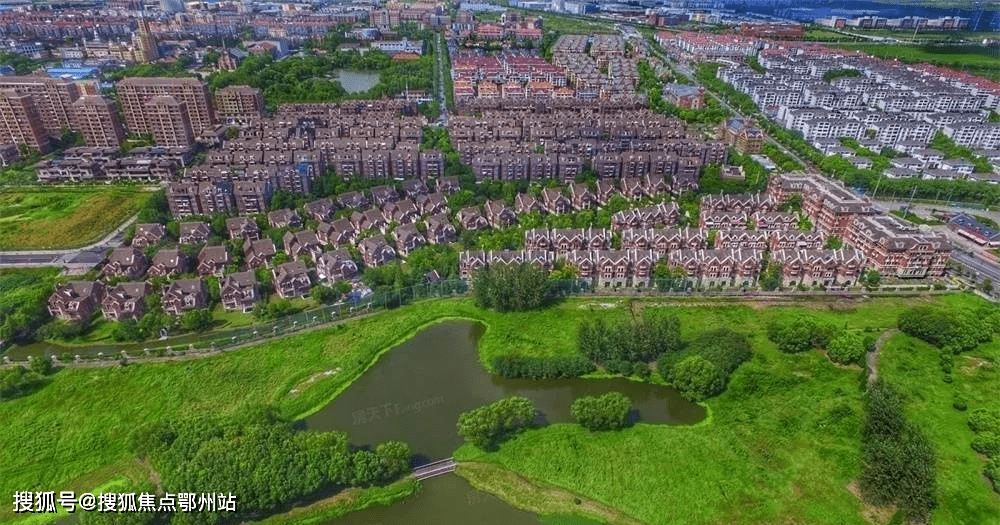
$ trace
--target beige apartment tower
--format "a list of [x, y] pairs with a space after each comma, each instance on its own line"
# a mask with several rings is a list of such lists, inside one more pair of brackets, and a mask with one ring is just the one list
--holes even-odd
[[26, 76], [0, 76], [0, 90], [13, 90], [18, 94], [31, 96], [43, 127], [48, 135], [57, 137], [61, 135], [63, 129], [72, 127], [72, 105], [80, 96], [79, 87], [74, 83], [66, 79], [54, 78], [42, 75], [28, 75]]
[[264, 101], [260, 89], [241, 85], [239, 86], [228, 86], [217, 91], [215, 97], [216, 107], [220, 118], [223, 122], [245, 124], [262, 117], [264, 110]]
[[25, 145], [42, 153], [48, 153], [51, 149], [50, 141], [42, 124], [40, 115], [34, 103], [34, 98], [29, 95], [19, 93], [11, 89], [0, 90], [0, 143], [10, 142], [20, 145]]
[[157, 145], [165, 147], [174, 147], [187, 148], [194, 145], [194, 135], [188, 118], [186, 104], [171, 96], [157, 96], [149, 100], [144, 106], [144, 111], [150, 131]]
[[140, 78], [130, 77], [117, 82], [117, 90], [126, 125], [130, 133], [137, 134], [154, 133], [146, 113], [147, 103], [155, 97], [168, 96], [183, 104], [192, 133], [197, 135], [215, 125], [215, 115], [208, 91], [207, 84], [195, 78], [172, 78], [156, 77]]
[[115, 108], [111, 101], [99, 95], [86, 95], [74, 102], [72, 115], [75, 129], [81, 133], [87, 145], [91, 147], [114, 148], [120, 147], [124, 139], [124, 133]]

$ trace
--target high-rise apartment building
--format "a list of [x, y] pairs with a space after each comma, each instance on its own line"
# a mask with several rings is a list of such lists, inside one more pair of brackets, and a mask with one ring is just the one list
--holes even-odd
[[46, 154], [51, 148], [50, 142], [43, 125], [32, 96], [19, 93], [11, 89], [0, 90], [0, 143], [11, 142], [18, 145], [22, 144]]
[[208, 91], [207, 84], [195, 78], [170, 78], [156, 77], [140, 78], [130, 77], [117, 82], [117, 90], [127, 127], [130, 133], [137, 134], [153, 133], [146, 112], [146, 105], [152, 98], [162, 96], [172, 96], [176, 101], [184, 104], [187, 117], [192, 132], [195, 136], [215, 125], [215, 115]]
[[124, 139], [124, 133], [115, 108], [111, 101], [99, 95], [87, 95], [81, 97], [73, 103], [72, 114], [73, 128], [81, 133], [87, 145], [91, 147], [120, 147]]
[[148, 127], [157, 145], [167, 147], [177, 147], [186, 148], [194, 145], [194, 136], [188, 114], [186, 103], [178, 101], [175, 97], [167, 95], [152, 97], [144, 106], [144, 111]]
[[215, 97], [216, 107], [221, 121], [236, 123], [246, 123], [262, 117], [264, 109], [264, 101], [260, 89], [247, 86], [228, 86], [217, 91]]
[[28, 95], [32, 97], [41, 123], [47, 133], [51, 136], [60, 136], [63, 129], [72, 127], [72, 105], [80, 96], [79, 87], [74, 83], [66, 79], [56, 78], [40, 75], [29, 75], [25, 76], [0, 76], [0, 90], [12, 90], [21, 95]]

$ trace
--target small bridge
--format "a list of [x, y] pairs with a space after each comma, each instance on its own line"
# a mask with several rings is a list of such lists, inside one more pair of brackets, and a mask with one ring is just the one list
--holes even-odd
[[412, 475], [418, 480], [428, 479], [436, 476], [452, 472], [456, 469], [456, 463], [452, 457], [426, 464], [414, 469]]

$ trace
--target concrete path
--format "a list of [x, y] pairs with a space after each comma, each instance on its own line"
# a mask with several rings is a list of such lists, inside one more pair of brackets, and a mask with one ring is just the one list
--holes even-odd
[[896, 329], [889, 329], [882, 333], [876, 342], [872, 351], [867, 354], [867, 359], [866, 364], [869, 384], [872, 384], [876, 382], [878, 375], [878, 364], [880, 351], [882, 347], [889, 339], [893, 335], [899, 331]]

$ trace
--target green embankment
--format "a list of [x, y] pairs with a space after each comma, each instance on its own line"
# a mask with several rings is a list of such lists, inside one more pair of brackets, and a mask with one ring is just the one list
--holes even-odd
[[[479, 310], [468, 298], [426, 301], [325, 329], [296, 335], [214, 357], [173, 363], [134, 365], [104, 369], [63, 369], [49, 378], [47, 384], [29, 395], [0, 404], [0, 494], [23, 490], [87, 490], [122, 476], [138, 481], [149, 474], [138, 466], [125, 445], [131, 430], [147, 422], [202, 413], [231, 414], [261, 403], [272, 404], [284, 417], [301, 417], [320, 408], [370, 366], [381, 353], [432, 322], [455, 317], [482, 320], [488, 327], [479, 347], [482, 361], [513, 352], [534, 356], [574, 352], [576, 323], [596, 315], [618, 320], [646, 307], [668, 308], [680, 318], [685, 339], [705, 329], [725, 326], [750, 333], [757, 355], [734, 375], [728, 393], [708, 402], [714, 421], [694, 428], [640, 426], [621, 433], [590, 436], [567, 424], [531, 432], [487, 458], [551, 485], [562, 486], [639, 519], [675, 506], [689, 508], [693, 519], [729, 519], [738, 524], [796, 516], [809, 523], [826, 523], [839, 516], [851, 524], [858, 505], [842, 488], [857, 472], [856, 429], [860, 415], [859, 371], [836, 368], [817, 353], [795, 356], [779, 355], [763, 334], [763, 325], [772, 320], [786, 319], [806, 309], [840, 327], [879, 330], [893, 326], [900, 311], [915, 303], [966, 305], [980, 301], [971, 295], [956, 295], [927, 298], [809, 301], [793, 306], [768, 307], [753, 303], [727, 304], [702, 299], [659, 304], [654, 301], [599, 297], [571, 299], [539, 312], [502, 314]], [[0, 511], [0, 522], [12, 521], [9, 507]], [[520, 458], [508, 457], [519, 448], [528, 448]], [[571, 439], [578, 449], [561, 449]]]

